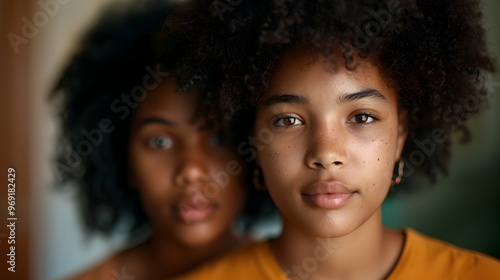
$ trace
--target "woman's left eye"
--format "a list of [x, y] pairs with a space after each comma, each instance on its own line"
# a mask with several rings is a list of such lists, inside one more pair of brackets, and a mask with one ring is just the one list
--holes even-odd
[[349, 118], [348, 123], [366, 124], [370, 123], [376, 120], [377, 119], [368, 114], [357, 114], [350, 119]]
[[214, 135], [209, 138], [209, 144], [213, 146], [217, 146], [221, 144], [222, 144], [223, 140], [221, 135]]
[[209, 145], [214, 146], [218, 146], [225, 145], [227, 140], [226, 137], [226, 135], [222, 130], [211, 135], [208, 139]]

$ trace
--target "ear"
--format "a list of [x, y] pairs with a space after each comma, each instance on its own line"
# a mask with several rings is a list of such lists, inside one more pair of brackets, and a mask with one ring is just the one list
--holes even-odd
[[261, 165], [260, 163], [260, 159], [258, 153], [257, 149], [256, 151], [255, 149], [255, 156], [254, 160], [255, 164], [259, 169]]
[[264, 182], [263, 173], [262, 175], [262, 170], [260, 167], [256, 166], [253, 173], [253, 184], [256, 190], [259, 191], [263, 192], [267, 191], [267, 189]]
[[398, 121], [398, 127], [397, 144], [396, 155], [395, 162], [396, 162], [400, 159], [408, 133], [408, 112], [406, 108], [400, 108], [399, 112]]

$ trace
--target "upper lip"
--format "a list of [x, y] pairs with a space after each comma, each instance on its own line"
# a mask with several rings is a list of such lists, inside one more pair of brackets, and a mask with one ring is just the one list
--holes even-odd
[[307, 195], [335, 194], [337, 193], [346, 194], [352, 193], [356, 191], [354, 191], [350, 189], [345, 185], [341, 182], [336, 180], [331, 180], [333, 181], [319, 181], [307, 186], [302, 192], [302, 194]]
[[209, 200], [204, 196], [200, 194], [188, 194], [190, 195], [186, 195], [177, 201], [174, 205], [175, 208], [184, 207], [192, 208], [197, 209], [202, 209], [208, 207], [213, 207], [217, 204], [214, 202]]

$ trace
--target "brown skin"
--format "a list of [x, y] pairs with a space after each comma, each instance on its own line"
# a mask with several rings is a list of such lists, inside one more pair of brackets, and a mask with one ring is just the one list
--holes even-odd
[[[273, 139], [257, 156], [258, 165], [262, 168], [266, 187], [283, 216], [283, 234], [271, 243], [272, 250], [282, 269], [298, 279], [309, 275], [309, 279], [342, 279], [381, 279], [388, 275], [398, 258], [403, 246], [403, 234], [382, 227], [380, 208], [390, 186], [393, 169], [400, 157], [407, 134], [406, 112], [398, 110], [396, 89], [388, 87], [388, 81], [376, 67], [366, 60], [360, 61], [356, 71], [347, 71], [339, 54], [334, 57], [338, 67], [336, 71], [328, 70], [332, 66], [325, 64], [325, 58], [312, 56], [305, 47], [296, 47], [287, 53], [282, 60], [268, 90], [257, 109], [255, 134], [262, 129], [271, 129], [274, 133]], [[335, 181], [347, 189], [350, 197], [344, 204], [334, 208], [319, 207], [306, 198], [312, 184], [324, 181]], [[377, 90], [382, 96], [359, 97], [347, 101], [344, 97], [368, 89]], [[326, 251], [315, 252], [319, 245], [318, 237], [332, 244], [332, 251], [325, 256]], [[301, 266], [307, 257], [315, 258], [318, 266], [309, 273]]]
[[[197, 94], [191, 90], [179, 95], [175, 92], [177, 87], [174, 76], [170, 76], [156, 89], [135, 109], [131, 124], [129, 151], [130, 181], [132, 187], [137, 190], [152, 228], [152, 235], [146, 242], [120, 253], [95, 269], [76, 279], [107, 279], [113, 276], [112, 271], [116, 270], [120, 276], [124, 267], [126, 275], [132, 275], [139, 279], [163, 279], [189, 270], [208, 260], [220, 255], [242, 244], [246, 240], [234, 236], [230, 228], [242, 209], [246, 193], [243, 186], [243, 168], [235, 151], [219, 141], [216, 129], [204, 129], [201, 120], [195, 117]], [[228, 163], [238, 164], [229, 168]], [[215, 179], [224, 177], [223, 181]]]

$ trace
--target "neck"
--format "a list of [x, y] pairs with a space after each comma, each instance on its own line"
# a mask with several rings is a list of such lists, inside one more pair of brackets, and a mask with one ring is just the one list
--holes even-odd
[[327, 279], [337, 278], [342, 279], [380, 279], [388, 276], [399, 256], [403, 243], [403, 234], [386, 229], [382, 225], [379, 210], [363, 224], [353, 231], [341, 237], [325, 238], [313, 236], [296, 228], [284, 218], [282, 235], [271, 243], [271, 247], [276, 258], [283, 271], [287, 274], [290, 279], [314, 279], [321, 276]]

